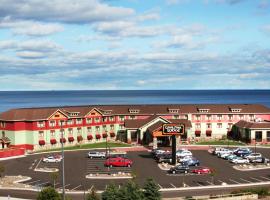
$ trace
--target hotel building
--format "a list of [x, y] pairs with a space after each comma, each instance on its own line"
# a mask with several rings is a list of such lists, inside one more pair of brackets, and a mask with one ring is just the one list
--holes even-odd
[[[183, 142], [188, 143], [195, 141], [202, 140], [219, 139], [228, 135], [236, 139], [244, 141], [248, 143], [270, 143], [270, 108], [262, 105], [252, 104], [202, 104], [194, 105], [184, 104], [182, 105], [176, 104], [166, 105], [101, 105], [56, 107], [40, 108], [30, 108], [12, 109], [0, 114], [0, 141], [2, 144], [2, 148], [11, 147], [20, 147], [30, 150], [37, 150], [45, 148], [54, 148], [59, 147], [62, 142], [66, 145], [74, 145], [80, 143], [89, 143], [100, 142], [108, 140], [118, 140], [129, 143], [151, 144], [155, 147], [159, 144], [165, 145], [170, 143], [170, 138], [162, 135], [162, 127], [163, 123], [185, 124], [185, 134], [178, 138], [178, 144]], [[60, 139], [63, 131], [64, 139]]]

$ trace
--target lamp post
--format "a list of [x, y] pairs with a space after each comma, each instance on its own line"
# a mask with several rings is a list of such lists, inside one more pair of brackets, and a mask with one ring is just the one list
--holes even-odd
[[64, 141], [63, 143], [64, 139], [64, 130], [62, 128], [64, 121], [65, 120], [61, 120], [60, 122], [61, 128], [61, 138], [62, 142], [61, 142], [62, 158], [62, 199], [65, 200], [65, 177], [64, 168], [65, 170], [64, 163]]

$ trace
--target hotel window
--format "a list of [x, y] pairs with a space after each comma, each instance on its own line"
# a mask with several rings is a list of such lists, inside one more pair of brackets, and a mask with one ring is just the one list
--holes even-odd
[[97, 123], [100, 122], [100, 118], [95, 118], [95, 122]]
[[55, 130], [51, 130], [50, 132], [51, 138], [55, 137]]
[[222, 120], [222, 115], [217, 115], [217, 119], [220, 120]]
[[5, 136], [5, 131], [2, 131], [2, 138], [6, 137]]
[[38, 136], [40, 138], [44, 138], [44, 132], [43, 131], [39, 131]]
[[49, 126], [51, 127], [55, 127], [56, 123], [55, 121], [49, 121]]
[[217, 123], [217, 128], [222, 128], [222, 123]]
[[87, 125], [88, 124], [92, 123], [92, 118], [87, 118], [86, 121]]
[[255, 134], [255, 141], [258, 142], [262, 142], [262, 131], [256, 131]]
[[270, 142], [270, 131], [267, 131], [267, 142]]
[[109, 121], [114, 121], [114, 117], [112, 116], [110, 116], [109, 119]]
[[201, 128], [201, 124], [200, 123], [196, 123], [195, 126], [196, 129], [200, 129]]
[[82, 133], [82, 129], [81, 128], [77, 128], [77, 133], [80, 134]]
[[119, 121], [124, 121], [124, 116], [119, 116]]
[[95, 128], [97, 133], [98, 131], [99, 133], [100, 128], [101, 127], [97, 126]]
[[68, 119], [67, 122], [68, 125], [72, 125], [73, 124], [73, 120], [72, 119]]
[[196, 120], [200, 120], [201, 118], [201, 116], [200, 115], [196, 115]]
[[68, 129], [68, 134], [71, 135], [73, 135], [73, 129], [71, 128]]
[[102, 117], [102, 121], [105, 122], [107, 121], [107, 117]]
[[252, 122], [255, 118], [254, 115], [249, 115], [249, 118]]
[[229, 120], [233, 120], [233, 115], [228, 115]]
[[228, 123], [228, 129], [230, 130], [231, 129], [233, 124], [232, 123]]
[[110, 125], [110, 130], [114, 130], [114, 125]]
[[92, 132], [92, 127], [87, 127], [87, 132], [90, 133]]
[[212, 115], [207, 115], [207, 120], [212, 120]]
[[243, 115], [239, 115], [239, 119], [242, 120], [244, 119], [244, 116]]
[[45, 127], [45, 122], [43, 121], [38, 121], [37, 123], [37, 127], [39, 127], [40, 128]]
[[59, 126], [64, 126], [66, 122], [63, 120], [59, 120], [58, 123]]
[[107, 131], [107, 126], [106, 125], [102, 125], [104, 126], [102, 127], [104, 131]]
[[133, 120], [136, 119], [136, 116], [129, 116], [129, 119]]
[[206, 123], [207, 129], [211, 129], [212, 127], [211, 123], [207, 123], [207, 125]]
[[76, 119], [76, 124], [82, 124], [82, 119], [78, 118], [80, 119]]

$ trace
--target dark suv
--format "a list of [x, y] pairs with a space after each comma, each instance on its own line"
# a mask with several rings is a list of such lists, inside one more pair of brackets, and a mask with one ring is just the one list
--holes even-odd
[[171, 163], [172, 161], [172, 154], [166, 154], [162, 155], [158, 158], [157, 162], [160, 163], [164, 162], [165, 163]]
[[169, 173], [175, 174], [178, 173], [188, 173], [189, 171], [190, 170], [188, 165], [184, 165], [178, 164], [180, 165], [177, 165], [173, 167], [170, 168]]

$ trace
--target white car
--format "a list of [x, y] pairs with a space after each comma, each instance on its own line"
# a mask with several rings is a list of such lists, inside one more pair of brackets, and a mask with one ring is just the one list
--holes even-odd
[[262, 156], [262, 154], [260, 153], [252, 153], [244, 157], [250, 160], [257, 159], [257, 158], [261, 158]]
[[192, 159], [192, 156], [183, 156], [185, 157], [180, 157], [178, 158], [178, 162], [186, 162]]
[[179, 157], [192, 156], [192, 153], [188, 150], [177, 150], [176, 152], [176, 156]]
[[90, 159], [95, 158], [105, 158], [106, 157], [106, 153], [104, 152], [95, 151], [91, 151], [89, 152], [88, 153], [88, 158], [92, 158]]
[[230, 161], [231, 162], [235, 164], [248, 164], [249, 162], [249, 160], [241, 157], [238, 157]]
[[229, 149], [223, 148], [220, 149], [216, 151], [215, 150], [215, 154], [219, 156], [219, 158], [221, 154], [229, 153], [233, 153], [233, 151]]
[[62, 158], [61, 156], [47, 156], [48, 157], [44, 157], [42, 160], [43, 162], [50, 163], [54, 163], [61, 162]]
[[224, 159], [230, 155], [232, 155], [232, 153], [223, 153], [219, 155], [219, 157]]

